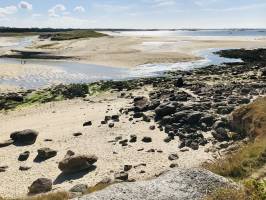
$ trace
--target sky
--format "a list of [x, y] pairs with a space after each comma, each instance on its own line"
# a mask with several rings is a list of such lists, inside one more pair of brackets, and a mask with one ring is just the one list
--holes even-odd
[[27, 0], [23, 1], [19, 0], [0, 0], [0, 26], [17, 27], [40, 27], [63, 28], [162, 28], [248, 28], [266, 28], [266, 0]]

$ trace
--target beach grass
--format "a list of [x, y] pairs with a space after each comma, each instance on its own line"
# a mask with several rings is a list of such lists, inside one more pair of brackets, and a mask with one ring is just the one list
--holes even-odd
[[215, 173], [220, 175], [238, 180], [240, 180], [249, 177], [252, 173], [253, 172], [261, 167], [266, 164], [266, 137], [262, 138], [259, 139], [261, 140], [256, 140], [247, 144], [234, 154], [225, 157], [217, 160], [213, 163], [208, 163], [205, 167], [209, 170]]

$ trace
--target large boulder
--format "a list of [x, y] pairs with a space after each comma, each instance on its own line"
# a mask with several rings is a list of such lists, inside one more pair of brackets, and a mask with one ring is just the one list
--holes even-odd
[[208, 194], [214, 191], [218, 188], [225, 187], [229, 187], [236, 188], [237, 186], [228, 180], [209, 171], [202, 169], [195, 168], [189, 169], [176, 168], [172, 170], [165, 173], [156, 179], [131, 183], [121, 183], [112, 185], [105, 189], [88, 195], [83, 196], [78, 198], [80, 200], [110, 200], [108, 199], [117, 200], [127, 200], [129, 199], [140, 200], [200, 200], [204, 198]]
[[52, 190], [52, 180], [45, 178], [40, 178], [36, 180], [35, 180], [28, 189], [29, 189], [29, 193], [32, 194], [36, 194], [41, 193], [48, 192]]
[[15, 144], [24, 145], [29, 145], [34, 144], [37, 138], [38, 134], [38, 132], [30, 129], [26, 129], [28, 130], [18, 131], [11, 133], [10, 137], [14, 142]]
[[59, 162], [58, 168], [64, 173], [73, 173], [87, 169], [91, 168], [94, 163], [98, 160], [97, 156], [93, 155], [75, 155], [75, 153], [71, 151], [68, 151], [65, 157], [62, 161]]

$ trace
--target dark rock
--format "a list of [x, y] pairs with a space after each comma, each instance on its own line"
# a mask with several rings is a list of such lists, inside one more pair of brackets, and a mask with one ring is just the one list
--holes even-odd
[[194, 150], [198, 150], [199, 148], [199, 144], [197, 142], [193, 142], [190, 144], [190, 148]]
[[124, 165], [124, 171], [128, 171], [132, 169], [133, 166], [131, 165]]
[[148, 143], [152, 142], [152, 138], [150, 137], [143, 137], [142, 142]]
[[88, 126], [92, 126], [92, 122], [90, 121], [88, 121], [84, 123], [83, 124], [84, 127]]
[[8, 168], [8, 166], [0, 166], [0, 172], [5, 172]]
[[130, 135], [130, 139], [129, 142], [131, 143], [135, 143], [137, 140], [137, 136], [135, 135]]
[[202, 114], [203, 113], [197, 112], [193, 112], [189, 114], [188, 114], [187, 118], [187, 122], [191, 124], [198, 124], [201, 118]]
[[114, 178], [117, 180], [127, 181], [128, 179], [128, 173], [124, 172], [118, 172], [114, 174]]
[[166, 103], [168, 104], [162, 104], [158, 107], [155, 110], [157, 120], [158, 119], [160, 119], [165, 116], [168, 115], [175, 113], [176, 109], [176, 107], [172, 104]]
[[176, 154], [170, 154], [168, 157], [169, 160], [174, 161], [172, 160], [176, 160], [180, 157]]
[[136, 119], [141, 118], [145, 115], [141, 112], [136, 112], [133, 114], [133, 118], [138, 118]]
[[87, 169], [88, 169], [99, 159], [94, 155], [75, 155], [74, 152], [70, 151], [68, 151], [65, 157], [61, 162], [60, 160], [58, 167], [62, 172], [67, 173], [72, 173]]
[[57, 151], [53, 150], [49, 148], [42, 148], [37, 150], [38, 154], [36, 158], [38, 160], [46, 160], [50, 158], [55, 157], [57, 155]]
[[15, 142], [11, 139], [9, 140], [7, 140], [3, 142], [0, 142], [0, 148], [6, 147], [14, 143]]
[[82, 135], [82, 133], [78, 132], [79, 133], [74, 133], [73, 136], [77, 137]]
[[176, 168], [180, 166], [176, 163], [171, 163], [169, 167], [172, 168]]
[[212, 132], [213, 137], [219, 141], [225, 141], [229, 140], [228, 132], [225, 128], [219, 127], [221, 128], [214, 129], [216, 130]]
[[113, 128], [114, 127], [114, 123], [111, 122], [108, 124], [109, 128]]
[[29, 193], [32, 194], [36, 194], [48, 192], [52, 190], [52, 180], [45, 178], [40, 178], [36, 180], [35, 180], [29, 188]]
[[25, 161], [29, 158], [30, 152], [28, 151], [24, 151], [26, 152], [21, 153], [18, 158], [19, 161]]
[[28, 130], [18, 131], [11, 133], [10, 137], [14, 142], [15, 144], [22, 145], [29, 145], [34, 144], [38, 135], [38, 132], [37, 132], [33, 130], [27, 129]]
[[174, 85], [177, 87], [183, 87], [184, 86], [184, 82], [182, 76], [177, 76], [176, 81], [175, 79]]
[[155, 125], [151, 125], [149, 128], [151, 129], [149, 130], [155, 130], [156, 126], [155, 128]]
[[21, 171], [27, 171], [32, 168], [28, 166], [20, 166], [19, 169]]
[[112, 115], [111, 118], [113, 121], [118, 122], [119, 122], [119, 120], [120, 116], [118, 115]]
[[164, 140], [165, 143], [169, 143], [172, 139], [173, 141], [173, 138], [169, 136], [167, 136]]

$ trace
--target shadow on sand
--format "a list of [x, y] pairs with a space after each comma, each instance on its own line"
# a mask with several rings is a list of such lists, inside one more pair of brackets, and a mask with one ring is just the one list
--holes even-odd
[[72, 180], [76, 180], [81, 178], [87, 174], [95, 170], [96, 168], [97, 167], [93, 165], [89, 168], [75, 173], [63, 173], [63, 172], [55, 179], [53, 183], [54, 185], [63, 183], [63, 182]]

